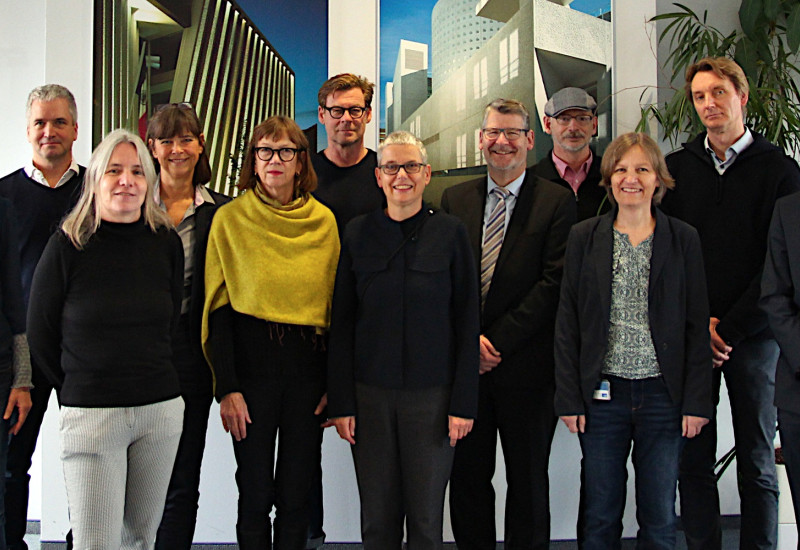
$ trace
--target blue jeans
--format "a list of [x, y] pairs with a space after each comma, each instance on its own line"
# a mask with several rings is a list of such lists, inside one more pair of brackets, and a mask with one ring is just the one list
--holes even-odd
[[[721, 376], [725, 377], [731, 407], [741, 508], [740, 550], [774, 549], [777, 545], [777, 519], [778, 487], [773, 445], [777, 413], [774, 404], [774, 382], [779, 349], [776, 341], [761, 334], [738, 343], [723, 367], [714, 370], [714, 400], [718, 405]], [[717, 431], [716, 418], [712, 418], [699, 435], [686, 443], [680, 467], [680, 481], [681, 517], [689, 550], [720, 550], [721, 544], [720, 505], [714, 468], [717, 446]]]
[[638, 526], [637, 548], [659, 548], [673, 550], [676, 540], [676, 526], [675, 501], [679, 459], [683, 444], [680, 407], [672, 403], [663, 379], [627, 380], [615, 377], [607, 377], [611, 382], [611, 401], [591, 401], [586, 412], [586, 430], [580, 437], [584, 463], [586, 506], [583, 550], [620, 549], [622, 530], [622, 522], [627, 490], [627, 461], [633, 442], [633, 463], [636, 473], [636, 497]]

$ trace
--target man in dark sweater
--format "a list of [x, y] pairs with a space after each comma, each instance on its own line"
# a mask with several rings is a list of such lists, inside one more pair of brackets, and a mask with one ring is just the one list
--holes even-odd
[[318, 93], [318, 119], [325, 127], [327, 135], [327, 148], [317, 154], [311, 154], [311, 160], [318, 177], [318, 186], [313, 195], [332, 210], [336, 218], [340, 236], [349, 221], [355, 217], [381, 207], [384, 203], [384, 197], [376, 182], [375, 173], [377, 158], [375, 151], [365, 148], [364, 137], [367, 124], [371, 121], [371, 107], [374, 85], [365, 78], [349, 73], [333, 76], [323, 84]]
[[[746, 128], [743, 121], [749, 91], [748, 82], [740, 66], [726, 58], [705, 58], [692, 65], [686, 72], [686, 92], [707, 131], [667, 157], [668, 168], [677, 185], [663, 200], [664, 211], [695, 226], [701, 238], [707, 277], [711, 317], [709, 323], [714, 373], [714, 397], [718, 401], [721, 377], [724, 373], [732, 411], [741, 504], [740, 549], [777, 547], [777, 509], [778, 489], [773, 450], [776, 416], [773, 400], [778, 347], [758, 302], [771, 215], [777, 198], [800, 190], [800, 171], [796, 163], [762, 136]], [[719, 549], [721, 545], [720, 508], [714, 468], [717, 442], [716, 418], [697, 437], [686, 441], [681, 464], [680, 489], [682, 519], [689, 549]]]
[[[0, 179], [0, 196], [10, 200], [16, 213], [19, 237], [23, 294], [26, 308], [28, 304], [33, 273], [47, 242], [63, 217], [74, 205], [80, 193], [85, 169], [77, 165], [72, 156], [72, 146], [77, 137], [77, 108], [73, 95], [64, 87], [52, 84], [35, 88], [29, 95], [27, 103], [27, 136], [32, 148], [33, 156], [30, 164]], [[5, 514], [6, 518], [5, 531], [8, 550], [28, 549], [23, 539], [26, 529], [30, 477], [28, 473], [42, 421], [48, 404], [52, 387], [34, 361], [33, 368], [32, 408], [23, 428], [10, 440], [6, 473]]]
[[603, 156], [596, 155], [589, 145], [591, 139], [597, 130], [596, 102], [583, 88], [567, 87], [556, 92], [546, 104], [543, 119], [543, 130], [553, 137], [553, 149], [532, 169], [535, 175], [559, 184], [572, 192], [576, 201], [578, 221], [605, 213], [611, 208], [606, 191], [599, 185], [601, 178], [600, 168]]
[[[364, 136], [367, 124], [371, 121], [371, 103], [375, 86], [365, 78], [351, 73], [344, 73], [329, 78], [321, 87], [318, 93], [318, 121], [325, 126], [327, 137], [327, 148], [318, 153], [311, 152], [311, 161], [318, 178], [318, 187], [312, 194], [335, 214], [339, 236], [343, 236], [345, 225], [355, 217], [381, 207], [385, 199], [375, 177], [377, 158], [376, 152], [366, 148], [364, 144]], [[312, 484], [308, 549], [320, 548], [326, 538], [323, 529], [322, 475], [320, 466]], [[329, 427], [324, 401], [316, 411], [324, 427]]]

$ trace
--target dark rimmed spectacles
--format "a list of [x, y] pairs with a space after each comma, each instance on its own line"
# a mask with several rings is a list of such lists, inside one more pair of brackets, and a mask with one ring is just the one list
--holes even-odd
[[570, 124], [573, 119], [582, 124], [588, 124], [592, 122], [594, 116], [588, 115], [566, 115], [562, 114], [554, 117], [558, 122], [560, 124], [565, 126]]
[[425, 164], [417, 162], [408, 162], [410, 163], [400, 164], [390, 163], [378, 166], [385, 175], [394, 175], [398, 174], [400, 169], [404, 169], [407, 174], [414, 174], [419, 173]]
[[364, 114], [368, 108], [367, 107], [353, 106], [355, 107], [346, 108], [338, 106], [327, 107], [326, 105], [321, 108], [328, 111], [331, 117], [335, 119], [341, 119], [344, 115], [345, 111], [349, 113], [350, 117], [354, 119], [360, 119]]
[[522, 128], [482, 128], [483, 135], [488, 139], [493, 140], [499, 138], [500, 134], [504, 134], [507, 140], [513, 141], [519, 138], [530, 130]]
[[264, 162], [270, 161], [275, 153], [278, 153], [279, 159], [284, 162], [288, 162], [294, 159], [297, 153], [305, 149], [299, 148], [292, 148], [286, 147], [275, 149], [268, 147], [255, 147], [254, 150], [257, 157]]

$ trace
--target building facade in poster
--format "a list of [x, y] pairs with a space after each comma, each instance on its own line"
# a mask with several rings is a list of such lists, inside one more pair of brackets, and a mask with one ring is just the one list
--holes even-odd
[[[436, 36], [449, 36], [449, 25], [442, 18], [432, 17], [433, 57], [432, 90], [426, 99], [411, 110], [402, 103], [411, 97], [418, 103], [419, 94], [410, 92], [411, 82], [403, 81], [403, 94], [396, 93], [397, 82], [389, 83], [394, 92], [387, 99], [387, 115], [390, 108], [394, 118], [387, 117], [387, 129], [409, 131], [420, 138], [428, 150], [429, 160], [435, 171], [467, 169], [483, 165], [478, 143], [484, 105], [498, 97], [515, 98], [532, 107], [531, 120], [537, 139], [536, 147], [529, 152], [528, 165], [532, 164], [550, 149], [550, 139], [540, 128], [543, 109], [549, 95], [567, 85], [583, 88], [598, 100], [599, 110], [598, 146], [601, 150], [610, 139], [610, 104], [607, 100], [610, 88], [611, 54], [611, 24], [606, 18], [593, 16], [570, 9], [568, 2], [549, 0], [482, 0], [473, 4], [471, 19], [482, 23], [484, 19], [500, 26], [495, 30], [466, 18], [461, 23], [462, 32], [455, 39], [465, 44], [480, 44], [476, 49], [461, 53], [470, 54], [456, 67], [446, 66], [437, 80], [437, 45], [446, 42]], [[451, 4], [455, 0], [439, 0], [432, 10], [435, 15], [443, 4]], [[400, 48], [409, 49], [408, 42], [402, 41]], [[569, 32], [556, 32], [556, 29], [569, 29]], [[427, 85], [418, 77], [419, 86]]]

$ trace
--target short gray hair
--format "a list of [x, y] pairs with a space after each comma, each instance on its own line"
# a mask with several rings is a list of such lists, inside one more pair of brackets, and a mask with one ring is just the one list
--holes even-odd
[[101, 219], [96, 198], [97, 190], [114, 151], [120, 144], [130, 144], [134, 146], [147, 182], [147, 188], [142, 210], [142, 217], [151, 230], [156, 231], [160, 226], [172, 227], [171, 222], [154, 200], [154, 189], [157, 177], [151, 154], [139, 136], [123, 129], [117, 129], [108, 134], [93, 152], [87, 168], [82, 191], [76, 205], [62, 222], [61, 229], [77, 249], [81, 250], [100, 226]]
[[383, 152], [386, 147], [393, 145], [408, 145], [416, 147], [420, 153], [421, 159], [423, 164], [427, 164], [427, 153], [422, 141], [412, 134], [405, 131], [396, 131], [388, 135], [380, 145], [377, 152], [378, 160], [378, 164], [380, 164]]
[[524, 121], [524, 128], [526, 131], [530, 129], [530, 118], [529, 111], [522, 102], [512, 99], [497, 98], [490, 103], [485, 107], [483, 120], [481, 128], [485, 128], [487, 123], [489, 114], [493, 111], [499, 112], [501, 114], [507, 114], [518, 115], [522, 117]]
[[34, 101], [47, 102], [53, 101], [57, 99], [64, 99], [67, 101], [70, 114], [73, 119], [73, 123], [77, 123], [78, 115], [76, 102], [74, 96], [66, 87], [56, 84], [47, 84], [35, 88], [31, 91], [28, 97], [26, 107], [26, 118], [30, 118], [31, 109]]

